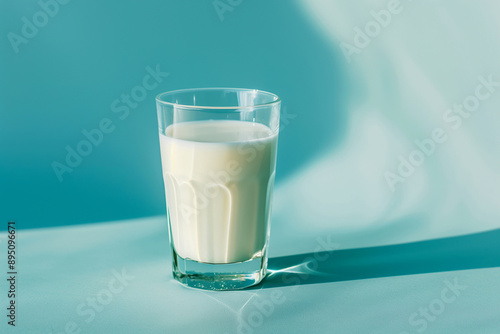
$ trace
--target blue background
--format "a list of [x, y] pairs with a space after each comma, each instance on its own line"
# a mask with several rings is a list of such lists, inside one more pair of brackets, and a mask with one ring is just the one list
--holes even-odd
[[[389, 9], [391, 1], [373, 0], [342, 1], [322, 0], [236, 1], [220, 0], [232, 8], [219, 16], [213, 1], [69, 1], [16, 52], [8, 38], [14, 33], [21, 36], [24, 16], [29, 21], [42, 10], [38, 1], [3, 0], [0, 5], [0, 223], [0, 229], [5, 230], [7, 220], [17, 221], [21, 280], [19, 330], [30, 333], [61, 332], [69, 321], [76, 321], [82, 332], [159, 333], [171, 331], [234, 333], [278, 290], [287, 302], [276, 304], [260, 325], [253, 326], [246, 332], [324, 332], [347, 333], [417, 333], [424, 325], [409, 321], [413, 313], [438, 301], [450, 281], [467, 287], [434, 319], [425, 321], [427, 333], [498, 333], [500, 326], [498, 294], [500, 207], [500, 87], [500, 46], [499, 39], [500, 5], [496, 0], [466, 1], [399, 1], [399, 10], [353, 54], [345, 54], [346, 45], [356, 45], [357, 28], [363, 30]], [[217, 86], [255, 88], [277, 93], [283, 100], [269, 255], [270, 276], [257, 289], [223, 293], [192, 291], [172, 282], [154, 96], [167, 90]], [[81, 163], [59, 180], [53, 169], [53, 162], [65, 163], [67, 145], [73, 149], [85, 138], [81, 131], [97, 128], [104, 118], [111, 120], [114, 127]], [[114, 271], [124, 269], [136, 278], [89, 324], [74, 309], [106, 287]], [[148, 69], [158, 67], [169, 74], [123, 119], [112, 108], [113, 102], [142, 84]], [[447, 140], [439, 144], [392, 187], [386, 176], [401, 173], [401, 159], [407, 160], [440, 128]], [[472, 98], [484, 79], [494, 82], [488, 95], [470, 115], [458, 118], [451, 108]], [[6, 233], [0, 233], [0, 246], [6, 242]], [[319, 254], [325, 261], [310, 260]]]
[[[60, 7], [59, 12], [26, 44], [20, 44], [17, 55], [7, 38], [2, 39], [0, 73], [2, 79], [0, 88], [2, 152], [1, 174], [3, 187], [1, 202], [9, 211], [2, 210], [2, 219], [16, 219], [25, 228], [94, 222], [162, 214], [165, 209], [157, 133], [155, 97], [158, 93], [169, 90], [194, 87], [250, 87], [274, 92], [282, 98], [288, 113], [298, 116], [280, 136], [278, 183], [326, 149], [333, 149], [332, 141], [342, 140], [346, 119], [345, 101], [347, 90], [341, 55], [327, 44], [324, 37], [315, 32], [296, 4], [284, 2], [260, 3], [242, 3], [236, 11], [226, 12], [222, 23], [211, 2], [207, 1], [81, 2], [74, 1]], [[53, 161], [64, 163], [67, 145], [75, 149], [78, 142], [85, 138], [80, 131], [95, 129], [103, 118], [110, 118], [117, 127], [72, 172], [63, 174], [63, 182], [59, 182], [51, 165]], [[147, 66], [157, 67], [170, 74], [123, 120], [111, 111], [111, 103], [123, 93], [130, 94], [131, 88], [141, 85]], [[40, 9], [36, 1], [7, 1], [2, 4], [2, 36], [11, 31], [20, 34], [23, 16], [30, 17]]]
[[[399, 1], [399, 10], [368, 44], [356, 53], [345, 56], [342, 45], [356, 45], [356, 29], [363, 29], [391, 4], [383, 1], [355, 3], [315, 1], [238, 2], [219, 14], [212, 1], [70, 2], [60, 7], [27, 43], [13, 47], [8, 34], [22, 34], [24, 19], [31, 21], [43, 8], [35, 1], [8, 1], [2, 2], [0, 80], [0, 150], [1, 220], [16, 219], [23, 228], [79, 224], [159, 215], [165, 212], [154, 97], [161, 92], [180, 88], [225, 86], [258, 88], [276, 93], [284, 100], [276, 181], [275, 216], [300, 217], [314, 221], [322, 229], [351, 233], [360, 228], [378, 229], [382, 225], [398, 232], [402, 226], [425, 227], [426, 235], [439, 236], [498, 228], [500, 219], [497, 199], [500, 195], [498, 113], [500, 94], [495, 91], [456, 131], [442, 119], [445, 112], [474, 92], [479, 76], [500, 78], [498, 31], [495, 1], [455, 6], [449, 1], [437, 3]], [[444, 128], [449, 139], [391, 191], [385, 172], [397, 173], [401, 156], [407, 158], [417, 148], [414, 141], [429, 138], [434, 128]], [[68, 146], [75, 149], [83, 137], [82, 130], [91, 131], [105, 118], [112, 120], [114, 127], [81, 163], [59, 181], [52, 163], [64, 163]], [[141, 84], [149, 66], [170, 73], [123, 119], [112, 111], [111, 103]], [[394, 241], [406, 241], [395, 235]], [[478, 10], [484, 15], [470, 15]], [[415, 241], [425, 236], [413, 235]]]

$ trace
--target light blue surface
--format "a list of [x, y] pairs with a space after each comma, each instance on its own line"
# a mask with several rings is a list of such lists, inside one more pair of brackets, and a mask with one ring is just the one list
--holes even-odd
[[[301, 246], [310, 249], [309, 254], [297, 254], [295, 245], [288, 242], [277, 251], [274, 246], [287, 241], [283, 238], [285, 226], [273, 227], [269, 266], [275, 273], [255, 289], [227, 292], [212, 292], [185, 288], [172, 279], [166, 222], [162, 217], [130, 221], [26, 231], [19, 232], [18, 301], [18, 325], [15, 330], [9, 329], [5, 333], [63, 333], [66, 325], [81, 329], [81, 333], [355, 333], [416, 333], [426, 325], [425, 333], [498, 333], [500, 322], [498, 315], [500, 287], [498, 283], [500, 259], [500, 230], [469, 236], [402, 245], [349, 250], [342, 250], [337, 237], [320, 234], [315, 238], [302, 238]], [[427, 320], [417, 312], [422, 308], [434, 308], [437, 315]], [[116, 272], [125, 274], [124, 283], [114, 280]], [[97, 311], [92, 311], [88, 298], [95, 299]], [[442, 294], [449, 284], [458, 286], [456, 292], [449, 290]], [[1, 244], [5, 246], [5, 234], [1, 234]], [[280, 254], [296, 254], [290, 257], [276, 256]], [[1, 321], [2, 334], [7, 326]], [[2, 292], [6, 283], [2, 279]], [[416, 312], [412, 322], [408, 319]], [[444, 307], [441, 311], [439, 299]]]
[[[30, 20], [41, 8], [37, 1], [6, 0], [0, 3], [0, 129], [0, 230], [5, 230], [8, 219], [17, 221], [19, 250], [19, 333], [59, 333], [72, 320], [86, 333], [156, 333], [188, 331], [233, 333], [259, 311], [257, 304], [276, 299], [273, 311], [263, 317], [263, 324], [246, 332], [416, 333], [423, 327], [421, 317], [408, 320], [421, 307], [438, 304], [447, 279], [468, 287], [421, 331], [427, 333], [500, 333], [498, 233], [500, 226], [500, 87], [499, 3], [495, 1], [399, 1], [350, 1], [243, 1], [219, 17], [211, 1], [70, 1], [15, 53], [7, 34], [21, 34], [24, 15]], [[211, 293], [185, 289], [171, 280], [164, 205], [154, 95], [165, 90], [210, 86], [254, 87], [278, 94], [284, 102], [279, 144], [270, 251], [272, 269], [310, 273], [309, 277], [274, 273], [260, 289], [237, 292]], [[105, 118], [116, 127], [60, 182], [51, 164], [64, 161], [67, 147], [75, 148], [84, 137], [82, 131], [97, 128]], [[89, 324], [75, 308], [108, 287], [114, 271], [124, 269], [135, 277]], [[409, 160], [422, 142], [441, 129], [446, 140], [438, 144], [419, 166], [391, 188], [387, 173], [397, 174], [401, 159]], [[113, 102], [142, 84], [156, 69], [163, 73], [142, 102], [125, 114], [123, 101], [113, 107]], [[346, 56], [346, 46], [359, 42], [359, 31], [391, 9], [391, 19], [363, 47]], [[489, 93], [467, 117], [449, 110], [479, 94]], [[6, 301], [2, 279], [1, 309]], [[327, 249], [339, 250], [325, 258]], [[5, 249], [5, 233], [0, 248]]]

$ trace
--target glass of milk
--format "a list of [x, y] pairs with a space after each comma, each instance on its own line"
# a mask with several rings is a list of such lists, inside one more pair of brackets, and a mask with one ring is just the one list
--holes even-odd
[[280, 98], [274, 94], [253, 89], [217, 88], [179, 90], [163, 93], [156, 97], [163, 176], [165, 189], [174, 278], [187, 286], [213, 290], [225, 290], [245, 288], [259, 283], [266, 273], [272, 197], [275, 172], [280, 109]]

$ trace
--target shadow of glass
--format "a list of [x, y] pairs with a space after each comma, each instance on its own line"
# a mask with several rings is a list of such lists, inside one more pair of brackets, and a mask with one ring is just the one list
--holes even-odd
[[406, 275], [496, 267], [500, 267], [500, 229], [468, 235], [403, 244], [365, 248], [327, 251], [272, 258], [268, 262], [269, 273], [265, 280], [254, 289], [270, 288], [286, 286], [355, 280]]

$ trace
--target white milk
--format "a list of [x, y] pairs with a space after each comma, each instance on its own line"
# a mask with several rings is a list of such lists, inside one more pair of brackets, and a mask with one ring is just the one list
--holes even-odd
[[175, 250], [181, 257], [207, 263], [225, 263], [242, 262], [261, 255], [266, 242], [271, 209], [271, 200], [274, 181], [277, 140], [277, 135], [264, 125], [255, 123], [240, 121], [217, 120], [180, 123], [169, 126], [160, 137], [162, 164], [168, 211], [170, 216], [171, 232]]

